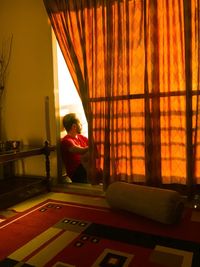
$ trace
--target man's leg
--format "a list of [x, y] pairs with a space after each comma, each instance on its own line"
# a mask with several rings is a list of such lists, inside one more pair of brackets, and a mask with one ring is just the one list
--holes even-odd
[[88, 183], [87, 177], [87, 173], [85, 169], [81, 163], [76, 170], [72, 178], [72, 182], [77, 183]]

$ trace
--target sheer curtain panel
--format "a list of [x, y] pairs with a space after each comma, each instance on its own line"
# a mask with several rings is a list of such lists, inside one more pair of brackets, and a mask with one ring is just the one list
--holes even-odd
[[[134, 183], [143, 183], [158, 186], [165, 184], [178, 184], [192, 186], [200, 183], [200, 121], [199, 117], [200, 79], [199, 67], [200, 61], [200, 0], [194, 0], [182, 1], [150, 0], [43, 0], [54, 31], [70, 72], [82, 101], [88, 122], [91, 151], [91, 160], [90, 177], [91, 183], [95, 183], [94, 166], [103, 169], [103, 179], [105, 188], [112, 182], [118, 180]], [[99, 157], [95, 160], [96, 150]]]

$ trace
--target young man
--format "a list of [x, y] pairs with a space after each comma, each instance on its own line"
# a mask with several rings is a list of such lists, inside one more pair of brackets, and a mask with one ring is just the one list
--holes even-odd
[[87, 165], [88, 140], [88, 138], [82, 135], [81, 132], [81, 124], [75, 113], [69, 113], [63, 117], [63, 125], [67, 133], [62, 139], [61, 142], [61, 150], [63, 162], [64, 163], [67, 174], [73, 182], [80, 183], [87, 183], [87, 171], [85, 166]]

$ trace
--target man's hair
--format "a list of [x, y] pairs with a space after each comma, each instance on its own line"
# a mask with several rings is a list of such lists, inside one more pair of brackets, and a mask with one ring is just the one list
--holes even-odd
[[79, 119], [77, 118], [75, 113], [70, 113], [68, 114], [63, 117], [63, 125], [66, 131], [69, 132], [73, 124], [79, 123]]

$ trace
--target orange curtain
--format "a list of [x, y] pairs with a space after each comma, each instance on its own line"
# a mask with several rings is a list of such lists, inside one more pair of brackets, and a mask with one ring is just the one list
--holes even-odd
[[[200, 184], [200, 139], [199, 102], [200, 94], [199, 85], [200, 43], [199, 39], [200, 33], [199, 19], [200, 5], [200, 0], [177, 1], [157, 0], [44, 0], [45, 5], [54, 31], [84, 107], [89, 127], [89, 137], [92, 150], [91, 157], [91, 177], [93, 177], [93, 165], [103, 169], [105, 189], [112, 181], [121, 180], [129, 182], [139, 182], [153, 185], [170, 184], [174, 183], [186, 185]], [[99, 154], [98, 161], [94, 161], [95, 146]]]
[[189, 63], [188, 67], [190, 68], [191, 86], [192, 96], [191, 103], [192, 123], [191, 121], [192, 131], [192, 149], [193, 147], [192, 153], [193, 157], [192, 166], [192, 175], [194, 184], [200, 184], [200, 0], [191, 1], [191, 21], [190, 19], [191, 27], [190, 26], [191, 34], [191, 40], [189, 50], [191, 53], [189, 59]]

